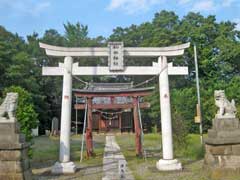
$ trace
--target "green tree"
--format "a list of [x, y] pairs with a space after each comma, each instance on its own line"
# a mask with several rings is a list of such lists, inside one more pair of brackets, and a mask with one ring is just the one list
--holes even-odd
[[25, 134], [27, 142], [32, 140], [32, 129], [36, 128], [38, 123], [37, 116], [38, 118], [38, 116], [34, 108], [33, 100], [32, 99], [31, 94], [22, 88], [18, 86], [12, 86], [10, 87], [9, 87], [4, 90], [4, 92], [5, 96], [7, 92], [15, 92], [19, 94], [17, 110], [16, 114], [17, 120], [20, 123], [21, 127], [21, 132]]
[[[215, 16], [212, 15], [205, 17], [198, 13], [190, 12], [181, 19], [173, 12], [169, 11], [161, 11], [155, 15], [152, 21], [137, 25], [132, 25], [126, 28], [118, 27], [114, 29], [113, 34], [108, 38], [111, 40], [123, 41], [128, 46], [152, 46], [154, 47], [165, 46], [190, 42], [197, 45], [199, 65], [199, 71], [201, 91], [202, 108], [204, 128], [205, 132], [209, 128], [216, 112], [216, 108], [214, 104], [214, 90], [219, 89], [224, 89], [229, 98], [235, 98], [238, 108], [239, 98], [236, 88], [240, 88], [238, 81], [240, 74], [240, 69], [239, 65], [240, 61], [240, 44], [239, 37], [240, 31], [236, 30], [236, 24], [231, 22], [217, 22]], [[198, 125], [194, 123], [195, 109], [197, 103], [195, 81], [195, 72], [193, 47], [185, 50], [183, 57], [175, 57], [168, 59], [173, 62], [175, 66], [188, 66], [189, 70], [189, 77], [178, 77], [170, 76], [172, 111], [173, 117], [181, 117], [189, 132], [199, 132]], [[153, 96], [146, 99], [151, 102], [151, 109], [146, 111], [152, 119], [153, 124], [157, 124], [159, 120], [159, 92], [155, 91]], [[146, 61], [136, 61], [133, 59], [127, 59], [127, 63], [131, 65], [148, 65]], [[145, 80], [146, 77], [130, 77], [130, 79], [137, 83]], [[158, 82], [154, 80], [147, 86], [156, 86], [158, 89]]]
[[73, 46], [76, 47], [81, 47], [86, 45], [88, 40], [88, 26], [85, 26], [79, 23], [79, 22], [75, 24], [71, 24], [70, 22], [66, 22], [68, 23], [64, 24], [65, 32], [65, 37], [67, 41], [67, 45]]

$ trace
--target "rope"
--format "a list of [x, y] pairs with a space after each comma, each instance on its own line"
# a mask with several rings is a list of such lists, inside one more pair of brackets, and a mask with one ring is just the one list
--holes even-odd
[[84, 84], [87, 86], [89, 85], [89, 82], [87, 82], [81, 79], [76, 76], [72, 75], [75, 79]]
[[102, 115], [105, 119], [110, 120], [117, 119], [119, 117], [116, 115], [112, 117], [110, 117]]
[[68, 73], [72, 75], [72, 77], [73, 77], [80, 82], [86, 85], [86, 86], [90, 83], [83, 80], [72, 74], [72, 72], [68, 70], [65, 66], [62, 67], [66, 70], [67, 70]]
[[[160, 75], [168, 66], [167, 64], [165, 67], [161, 69], [159, 73], [152, 77], [144, 81], [132, 86], [131, 88], [135, 88], [141, 86], [150, 82], [154, 80], [155, 80], [155, 78], [160, 76]], [[129, 89], [128, 87], [127, 89]]]
[[95, 111], [103, 114], [110, 115], [115, 115], [125, 112], [125, 111], [109, 112], [98, 110], [96, 109]]
[[[144, 81], [132, 86], [133, 87], [129, 87], [125, 89], [135, 88], [141, 86], [145, 84], [147, 84], [152, 81], [157, 77], [161, 75], [160, 74], [169, 66], [167, 65], [161, 69], [159, 73], [152, 77]], [[72, 75], [75, 79], [82, 83], [86, 85], [86, 88], [89, 84], [89, 82], [87, 82], [81, 79], [74, 75]]]
[[85, 103], [85, 107], [84, 122], [83, 131], [82, 138], [81, 151], [80, 162], [82, 162], [83, 154], [83, 149], [85, 136], [86, 122], [87, 116], [87, 112], [88, 108], [87, 103]]

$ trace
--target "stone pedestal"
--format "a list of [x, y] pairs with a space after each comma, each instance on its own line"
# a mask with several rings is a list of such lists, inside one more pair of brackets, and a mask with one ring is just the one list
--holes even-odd
[[27, 180], [32, 179], [32, 175], [30, 167], [30, 163], [28, 157], [28, 150], [29, 146], [25, 141], [25, 137], [20, 132], [20, 128], [17, 122], [10, 121], [8, 120], [4, 120], [0, 119], [0, 179], [8, 180], [12, 179], [17, 180]]
[[52, 168], [51, 172], [54, 174], [68, 174], [75, 173], [76, 171], [76, 166], [73, 162], [69, 162], [63, 163], [56, 162]]
[[239, 119], [235, 118], [215, 118], [213, 121], [213, 129], [208, 130], [208, 137], [205, 141], [205, 146], [206, 152], [204, 162], [207, 167], [212, 169], [213, 170], [240, 170], [240, 136]]
[[171, 171], [178, 170], [182, 170], [182, 165], [177, 159], [169, 160], [160, 159], [156, 164], [157, 169], [161, 171]]

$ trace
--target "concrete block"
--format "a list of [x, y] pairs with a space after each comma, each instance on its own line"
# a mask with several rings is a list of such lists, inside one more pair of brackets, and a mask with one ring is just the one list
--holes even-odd
[[218, 131], [221, 130], [227, 130], [238, 129], [239, 127], [239, 120], [236, 118], [217, 118], [216, 120], [216, 117], [213, 121], [213, 129], [218, 130]]

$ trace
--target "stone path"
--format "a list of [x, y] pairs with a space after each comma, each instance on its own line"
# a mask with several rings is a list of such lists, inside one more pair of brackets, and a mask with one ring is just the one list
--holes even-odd
[[114, 135], [107, 135], [106, 138], [106, 142], [104, 151], [103, 164], [103, 172], [104, 178], [103, 176], [102, 180], [126, 180], [134, 180], [134, 178], [130, 170], [127, 168], [126, 163], [127, 163], [123, 154], [121, 153], [120, 148], [116, 142], [115, 137]]

